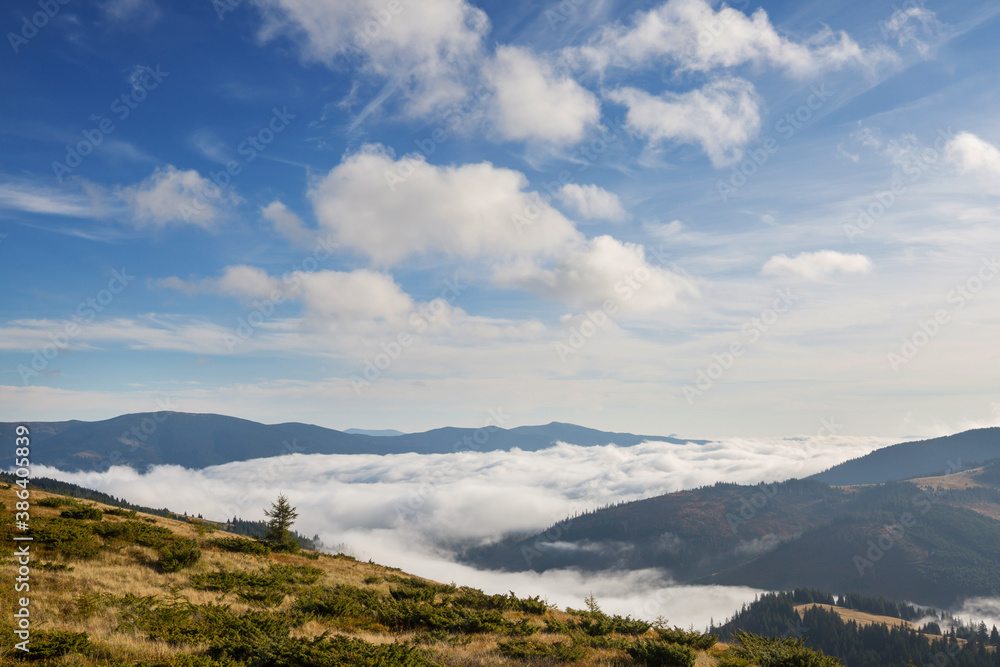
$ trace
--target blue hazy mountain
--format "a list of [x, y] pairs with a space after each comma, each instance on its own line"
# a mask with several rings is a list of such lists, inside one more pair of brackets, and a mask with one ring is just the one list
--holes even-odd
[[[143, 471], [151, 465], [177, 465], [195, 469], [232, 462], [290, 454], [352, 454], [447, 453], [459, 451], [540, 450], [560, 441], [582, 446], [608, 445], [631, 446], [648, 440], [697, 445], [707, 442], [666, 437], [604, 432], [575, 425], [554, 422], [543, 426], [527, 426], [507, 429], [491, 426], [477, 429], [449, 427], [418, 433], [391, 435], [376, 435], [344, 432], [304, 423], [264, 424], [223, 415], [174, 412], [128, 414], [102, 421], [29, 422], [33, 443], [32, 462], [70, 471], [103, 470], [113, 465], [126, 465]], [[13, 443], [15, 423], [0, 423], [0, 441]], [[0, 467], [13, 465], [13, 448], [0, 455]]]
[[366, 429], [350, 428], [343, 431], [345, 433], [355, 435], [364, 435], [380, 437], [389, 437], [401, 435], [406, 435], [402, 432], [394, 429]]

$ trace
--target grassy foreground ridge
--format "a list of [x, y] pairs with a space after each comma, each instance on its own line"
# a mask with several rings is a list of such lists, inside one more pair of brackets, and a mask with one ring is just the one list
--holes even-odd
[[[16, 563], [2, 570], [4, 643], [0, 649], [0, 664], [15, 664], [26, 660], [38, 665], [140, 665], [168, 667], [354, 665], [370, 666], [495, 665], [762, 665], [837, 665], [836, 661], [805, 649], [798, 640], [769, 640], [743, 634], [730, 646], [716, 643], [716, 637], [603, 613], [592, 599], [584, 610], [556, 610], [537, 598], [486, 594], [478, 589], [430, 581], [346, 556], [312, 552], [280, 553], [255, 540], [218, 531], [208, 523], [188, 522], [32, 490], [30, 592], [14, 594]], [[15, 487], [4, 484], [0, 489], [4, 561], [13, 564]], [[18, 596], [30, 596], [30, 653], [17, 650], [12, 618]]]

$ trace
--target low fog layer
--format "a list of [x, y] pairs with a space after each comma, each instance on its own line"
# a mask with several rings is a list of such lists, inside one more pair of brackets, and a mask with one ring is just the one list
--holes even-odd
[[815, 436], [779, 439], [725, 439], [703, 445], [648, 442], [632, 447], [581, 447], [563, 443], [538, 452], [467, 452], [437, 455], [287, 455], [195, 470], [163, 465], [143, 474], [123, 466], [104, 472], [69, 473], [37, 466], [35, 475], [55, 477], [122, 497], [132, 502], [222, 520], [234, 516], [258, 520], [279, 491], [286, 493], [301, 514], [295, 528], [310, 536], [318, 534], [329, 547], [441, 581], [453, 581], [495, 592], [514, 590], [522, 595], [539, 594], [562, 606], [581, 606], [583, 598], [592, 591], [606, 610], [651, 619], [662, 615], [677, 623], [703, 625], [712, 617], [719, 620], [755, 594], [744, 588], [670, 586], [669, 573], [647, 571], [598, 575], [561, 571], [539, 574], [481, 572], [453, 563], [453, 550], [461, 545], [484, 542], [506, 534], [536, 532], [569, 515], [619, 501], [637, 499], [723, 481], [750, 483], [803, 477], [894, 442], [884, 438]]

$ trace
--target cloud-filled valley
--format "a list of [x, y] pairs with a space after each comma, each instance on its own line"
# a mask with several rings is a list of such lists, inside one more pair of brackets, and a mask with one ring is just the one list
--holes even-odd
[[609, 504], [727, 481], [742, 483], [768, 482], [809, 475], [892, 443], [888, 438], [827, 436], [776, 439], [738, 438], [711, 441], [704, 445], [647, 442], [631, 447], [604, 446], [583, 447], [562, 443], [537, 452], [465, 452], [435, 455], [287, 455], [191, 470], [176, 466], [158, 466], [143, 474], [121, 465], [104, 472], [68, 473], [41, 467], [36, 472], [143, 503], [218, 520], [235, 516], [257, 520], [279, 491], [287, 493], [301, 514], [296, 528], [307, 535], [319, 534], [325, 545], [440, 581], [458, 581], [498, 592], [515, 591], [544, 595], [561, 605], [579, 606], [589, 590], [606, 599], [605, 608], [626, 613], [656, 609], [648, 617], [673, 616], [678, 622], [704, 624], [713, 615], [717, 620], [754, 596], [749, 589], [706, 588], [691, 596], [669, 586], [669, 574], [653, 571], [583, 575], [577, 572], [517, 573], [481, 572], [453, 561], [454, 548], [489, 541], [504, 535], [540, 531], [562, 518]]

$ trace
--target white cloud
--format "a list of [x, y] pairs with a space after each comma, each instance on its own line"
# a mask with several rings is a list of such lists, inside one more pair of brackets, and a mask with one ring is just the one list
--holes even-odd
[[829, 278], [836, 274], [862, 274], [870, 272], [873, 266], [872, 261], [867, 256], [859, 254], [847, 254], [829, 250], [813, 252], [803, 252], [791, 259], [785, 254], [774, 255], [762, 267], [761, 274], [798, 278], [810, 281], [821, 281]]
[[[309, 535], [318, 533], [328, 545], [342, 544], [357, 557], [399, 567], [422, 576], [527, 595], [543, 595], [560, 604], [577, 606], [591, 589], [606, 609], [653, 619], [670, 611], [673, 623], [705, 622], [710, 614], [718, 618], [731, 614], [735, 590], [684, 587], [668, 592], [669, 578], [664, 572], [641, 571], [609, 575], [548, 572], [544, 575], [484, 573], [453, 563], [452, 546], [490, 540], [507, 533], [538, 531], [569, 515], [610, 504], [723, 481], [752, 483], [802, 477], [892, 443], [887, 438], [815, 437], [781, 439], [723, 439], [700, 445], [648, 442], [634, 447], [557, 445], [539, 452], [468, 452], [441, 455], [335, 456], [294, 454], [191, 471], [175, 466], [158, 466], [145, 475], [120, 466], [103, 473], [66, 473], [40, 467], [38, 474], [69, 481], [147, 505], [160, 506], [169, 496], [172, 509], [218, 518], [236, 514], [249, 519], [258, 518], [282, 488], [301, 514], [296, 528]], [[689, 610], [690, 596], [696, 590], [712, 596], [693, 612]]]
[[289, 299], [303, 302], [306, 316], [331, 321], [351, 321], [390, 320], [397, 323], [414, 310], [414, 303], [389, 275], [365, 269], [346, 272], [329, 270], [309, 272], [297, 271], [281, 277], [271, 276], [263, 269], [244, 265], [226, 267], [221, 276], [192, 281], [171, 277], [157, 281], [157, 285], [189, 293], [209, 293], [240, 298], [246, 301], [275, 299], [275, 294], [280, 295], [279, 300]]
[[496, 91], [490, 103], [490, 116], [501, 138], [518, 141], [537, 141], [559, 145], [573, 144], [580, 141], [587, 130], [598, 123], [600, 115], [599, 103], [594, 95], [568, 76], [557, 74], [552, 67], [526, 49], [512, 46], [502, 46], [497, 49], [495, 60], [486, 67], [486, 72]]
[[396, 161], [382, 147], [369, 145], [345, 159], [312, 187], [309, 194], [320, 227], [331, 232], [338, 243], [367, 255], [380, 264], [393, 264], [409, 256], [435, 254], [469, 259], [484, 257], [501, 259], [554, 252], [579, 236], [571, 222], [534, 193], [526, 191], [527, 179], [520, 172], [483, 163], [444, 167], [429, 164], [420, 156], [408, 156]]
[[26, 212], [84, 218], [92, 217], [94, 213], [93, 203], [83, 196], [49, 188], [23, 183], [7, 182], [0, 184], [0, 209], [18, 210]]
[[385, 0], [336, 0], [328, 2], [316, 2], [312, 0], [255, 0], [265, 20], [260, 35], [264, 42], [284, 34], [296, 43], [304, 59], [332, 65], [342, 56], [360, 52], [364, 54], [369, 71], [399, 84], [409, 96], [411, 113], [423, 114], [460, 99], [465, 93], [464, 79], [481, 57], [482, 39], [490, 28], [486, 13], [462, 0], [424, 0], [419, 5], [406, 2], [400, 3], [401, 12], [391, 13]]
[[890, 56], [881, 51], [864, 51], [845, 33], [824, 29], [804, 41], [798, 42], [778, 34], [762, 7], [749, 17], [738, 10], [722, 5], [717, 12], [706, 0], [671, 0], [656, 8], [634, 14], [630, 26], [615, 25], [606, 29], [595, 44], [567, 51], [568, 57], [602, 71], [610, 66], [631, 68], [647, 66], [660, 60], [672, 62], [682, 69], [700, 71], [739, 66], [746, 63], [776, 67], [795, 77], [813, 76], [824, 71], [877, 62]]
[[634, 88], [622, 88], [613, 91], [607, 96], [613, 101], [627, 106], [626, 126], [631, 131], [644, 137], [652, 144], [665, 140], [700, 145], [716, 167], [722, 167], [740, 160], [745, 147], [757, 134], [761, 125], [758, 96], [752, 84], [742, 79], [726, 78], [707, 83], [703, 88], [683, 93], [666, 93], [658, 97]]
[[649, 264], [643, 246], [619, 241], [606, 235], [591, 239], [559, 257], [551, 269], [526, 262], [498, 269], [496, 279], [501, 284], [528, 288], [580, 308], [600, 307], [607, 299], [613, 299], [623, 311], [638, 314], [659, 314], [675, 305], [681, 294], [697, 294], [696, 288], [686, 280], [668, 270]]
[[559, 201], [585, 219], [603, 219], [617, 222], [625, 220], [628, 216], [617, 195], [596, 185], [581, 185], [573, 183], [567, 183], [561, 189], [558, 194]]
[[906, 9], [897, 9], [886, 22], [879, 24], [885, 36], [896, 38], [898, 45], [902, 47], [909, 43], [913, 44], [922, 57], [926, 58], [930, 51], [930, 46], [918, 36], [933, 37], [942, 32], [943, 26], [934, 12], [923, 7], [910, 7]]
[[323, 271], [307, 274], [300, 274], [303, 279], [301, 285], [301, 298], [309, 314], [339, 320], [379, 320], [400, 321], [413, 310], [414, 305], [411, 299], [389, 275], [365, 269], [359, 269], [351, 272]]
[[132, 27], [148, 28], [162, 17], [160, 9], [154, 0], [108, 0], [100, 5], [100, 7], [106, 18], [114, 24], [128, 24]]
[[157, 170], [140, 183], [119, 189], [117, 193], [130, 209], [130, 220], [139, 227], [151, 226], [162, 227], [173, 224], [192, 224], [208, 229], [215, 227], [226, 214], [224, 207], [237, 204], [240, 200], [234, 192], [222, 190], [210, 180], [200, 176], [196, 170], [179, 170], [171, 164]]
[[261, 209], [261, 214], [264, 219], [272, 223], [276, 231], [297, 246], [306, 247], [313, 243], [315, 235], [312, 231], [308, 229], [300, 218], [280, 201], [274, 201]]
[[952, 138], [946, 146], [945, 153], [946, 159], [955, 165], [961, 173], [995, 177], [1000, 176], [1000, 151], [997, 147], [969, 132], [961, 132]]

